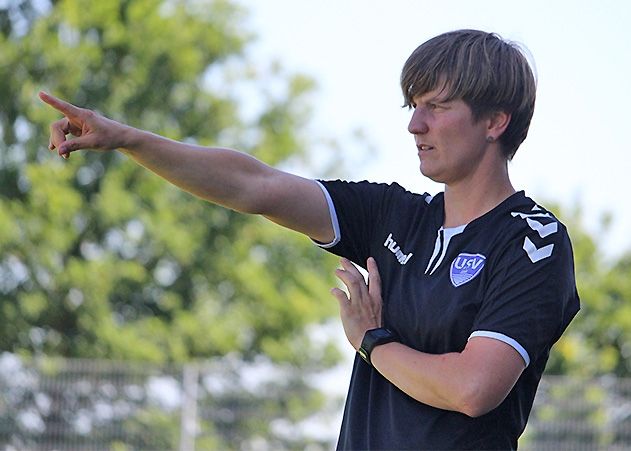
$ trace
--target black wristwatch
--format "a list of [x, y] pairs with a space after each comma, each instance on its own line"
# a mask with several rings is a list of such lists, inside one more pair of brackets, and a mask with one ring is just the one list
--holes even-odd
[[382, 328], [377, 328], [366, 331], [359, 349], [358, 350], [359, 355], [370, 365], [372, 366], [370, 356], [373, 349], [377, 346], [391, 342], [398, 341], [398, 339], [392, 332], [385, 328], [381, 327]]

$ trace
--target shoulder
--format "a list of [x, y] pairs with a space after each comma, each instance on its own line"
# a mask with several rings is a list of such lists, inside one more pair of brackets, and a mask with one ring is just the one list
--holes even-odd
[[487, 260], [489, 271], [485, 274], [486, 318], [493, 316], [495, 311], [506, 312], [509, 316], [519, 312], [515, 317], [526, 321], [532, 313], [537, 315], [530, 322], [529, 328], [523, 330], [516, 324], [514, 329], [523, 332], [523, 338], [510, 331], [502, 332], [523, 344], [529, 341], [532, 331], [540, 331], [532, 335], [553, 334], [556, 339], [579, 309], [579, 300], [576, 287], [572, 249], [566, 228], [553, 213], [519, 192], [516, 197], [506, 204], [484, 231], [494, 241]]
[[532, 237], [538, 240], [545, 240], [551, 243], [555, 243], [560, 244], [566, 242], [569, 244], [569, 238], [566, 226], [549, 210], [523, 194], [514, 205], [510, 205], [506, 212], [506, 216], [511, 222], [515, 230], [520, 232], [521, 235], [526, 235], [526, 238]]
[[342, 189], [372, 193], [384, 192], [401, 195], [419, 196], [425, 199], [426, 197], [428, 203], [431, 201], [432, 197], [429, 193], [420, 194], [411, 192], [396, 182], [390, 183], [385, 183], [373, 182], [365, 180], [359, 181], [351, 181], [339, 179], [318, 179], [316, 181], [328, 189]]
[[502, 203], [486, 217], [475, 226], [479, 239], [484, 241], [490, 260], [499, 264], [504, 270], [521, 267], [521, 265], [541, 267], [553, 263], [567, 269], [573, 267], [572, 247], [566, 227], [552, 212], [530, 198], [526, 196], [524, 192], [518, 192]]
[[552, 212], [523, 194], [517, 197], [503, 209], [498, 220], [492, 227], [495, 231], [495, 242], [490, 263], [494, 273], [515, 280], [526, 280], [530, 286], [541, 285], [552, 291], [560, 290], [574, 293], [575, 289], [574, 260], [572, 246], [566, 227]]
[[349, 181], [337, 179], [338, 180], [317, 180], [333, 198], [354, 198], [358, 200], [389, 203], [394, 202], [413, 202], [428, 205], [432, 202], [433, 196], [427, 193], [422, 194], [411, 192], [397, 183], [379, 183], [367, 181]]

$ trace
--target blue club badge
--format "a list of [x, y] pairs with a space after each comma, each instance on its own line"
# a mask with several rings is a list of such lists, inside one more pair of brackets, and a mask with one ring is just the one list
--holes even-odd
[[484, 255], [478, 254], [460, 253], [452, 262], [450, 270], [450, 278], [454, 287], [458, 287], [474, 279], [481, 271], [484, 266], [486, 258]]

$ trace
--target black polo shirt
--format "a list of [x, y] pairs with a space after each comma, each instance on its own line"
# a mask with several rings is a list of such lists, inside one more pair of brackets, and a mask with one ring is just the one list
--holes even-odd
[[462, 351], [471, 336], [484, 336], [500, 340], [512, 346], [524, 359], [526, 368], [505, 400], [494, 410], [478, 418], [429, 406], [406, 395], [356, 355], [337, 449], [516, 449], [518, 438], [524, 429], [550, 350], [579, 309], [579, 300], [575, 284], [572, 249], [566, 229], [553, 215], [519, 191], [489, 212], [463, 227], [443, 229], [444, 201], [442, 192], [436, 196], [413, 194], [399, 186], [364, 182], [322, 181], [321, 185], [327, 197], [336, 235], [335, 241], [322, 247], [365, 268], [367, 257], [375, 257], [381, 275], [384, 325], [399, 336], [403, 344], [423, 352], [437, 354]]

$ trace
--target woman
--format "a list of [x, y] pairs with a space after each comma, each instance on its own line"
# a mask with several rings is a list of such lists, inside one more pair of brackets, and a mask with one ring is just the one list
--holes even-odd
[[[65, 157], [80, 149], [118, 150], [176, 185], [204, 199], [246, 213], [260, 214], [281, 225], [305, 234], [326, 249], [343, 257], [337, 274], [349, 291], [332, 290], [340, 305], [341, 320], [349, 342], [357, 351], [338, 445], [338, 449], [515, 449], [526, 422], [551, 348], [579, 309], [571, 245], [565, 228], [552, 214], [512, 187], [507, 165], [527, 134], [535, 103], [535, 82], [530, 66], [519, 49], [496, 35], [474, 30], [462, 30], [438, 35], [415, 50], [403, 67], [401, 83], [406, 105], [413, 109], [408, 131], [414, 136], [422, 174], [444, 185], [444, 192], [434, 196], [413, 194], [396, 185], [309, 180], [271, 168], [249, 156], [229, 149], [207, 148], [176, 142], [111, 120], [41, 92], [40, 98], [65, 116], [51, 126], [50, 148]], [[368, 268], [368, 284], [351, 262]], [[78, 138], [66, 140], [68, 133]]]

